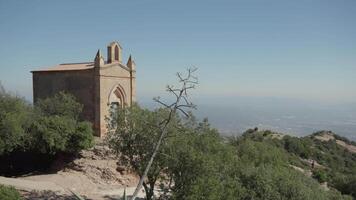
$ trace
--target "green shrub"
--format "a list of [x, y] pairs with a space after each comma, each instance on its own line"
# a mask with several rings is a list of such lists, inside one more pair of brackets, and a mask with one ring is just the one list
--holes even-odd
[[280, 165], [284, 165], [287, 163], [288, 159], [288, 154], [282, 149], [276, 147], [265, 142], [258, 142], [250, 140], [245, 140], [236, 146], [238, 153], [237, 153], [241, 160], [241, 161], [246, 162], [250, 162], [254, 164], [256, 166], [267, 164]]
[[0, 185], [0, 199], [3, 200], [20, 200], [22, 199], [19, 193], [15, 188], [6, 186]]
[[34, 122], [31, 128], [32, 143], [33, 149], [45, 154], [55, 154], [59, 152], [74, 153], [82, 149], [88, 148], [92, 145], [93, 139], [93, 132], [90, 123], [84, 122], [79, 122], [66, 116], [41, 116]]
[[82, 111], [83, 107], [81, 104], [77, 102], [74, 96], [63, 92], [60, 92], [52, 97], [41, 100], [38, 101], [35, 106], [37, 117], [30, 129], [30, 133], [32, 140], [31, 142], [34, 149], [46, 154], [55, 154], [59, 152], [76, 153], [82, 149], [86, 149], [92, 146], [94, 140], [92, 127], [91, 123], [79, 120], [79, 117]]
[[237, 158], [232, 146], [225, 144], [223, 140], [214, 129], [210, 128], [206, 120], [189, 128], [183, 130], [169, 140], [164, 153], [168, 154], [167, 167], [168, 176], [172, 177], [174, 184], [172, 188], [172, 197], [169, 199], [205, 199], [209, 200], [220, 199], [238, 199], [244, 196], [246, 191], [237, 178], [236, 170], [237, 166]]
[[0, 155], [6, 154], [11, 152], [17, 149], [23, 149], [25, 143], [26, 137], [26, 132], [31, 122], [31, 114], [32, 108], [24, 99], [2, 92], [0, 94], [0, 135], [1, 133], [0, 142]]
[[334, 187], [342, 193], [352, 195], [356, 200], [356, 189], [355, 191], [356, 185], [356, 175], [350, 176], [344, 176], [340, 174], [338, 174], [334, 179], [332, 183], [333, 188]]
[[82, 149], [90, 147], [93, 142], [93, 133], [91, 124], [88, 122], [81, 122], [79, 119], [83, 106], [75, 100], [75, 96], [61, 92], [52, 97], [40, 100], [33, 107], [23, 99], [7, 93], [2, 89], [0, 93], [0, 156], [4, 154], [10, 154], [17, 151], [37, 151], [44, 154], [54, 154], [60, 152], [74, 153]]
[[64, 116], [75, 119], [77, 119], [81, 113], [83, 108], [83, 105], [76, 101], [76, 99], [73, 95], [63, 92], [59, 92], [53, 96], [48, 98], [38, 100], [35, 105], [35, 106], [39, 112], [43, 115], [48, 116], [56, 116], [54, 115]]
[[320, 183], [323, 183], [327, 181], [327, 175], [325, 171], [320, 169], [316, 170], [314, 170], [313, 173], [313, 178], [317, 179]]
[[312, 144], [310, 139], [308, 138], [300, 138], [289, 136], [285, 136], [284, 138], [283, 136], [284, 146], [284, 147], [288, 152], [293, 153], [301, 157], [306, 159], [310, 157], [312, 153], [310, 146]]

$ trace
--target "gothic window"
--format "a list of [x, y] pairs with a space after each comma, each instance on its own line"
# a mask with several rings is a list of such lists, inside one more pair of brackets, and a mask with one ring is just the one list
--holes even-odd
[[111, 53], [112, 49], [109, 45], [108, 50], [108, 62], [111, 63], [113, 61], [112, 52]]
[[117, 44], [115, 47], [115, 60], [118, 61], [119, 59], [119, 50]]

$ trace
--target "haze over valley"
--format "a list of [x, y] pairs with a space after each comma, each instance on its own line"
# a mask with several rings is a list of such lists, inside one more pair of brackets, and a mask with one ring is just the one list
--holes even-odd
[[[325, 103], [284, 98], [270, 97], [244, 97], [240, 96], [230, 97], [217, 97], [202, 96], [194, 98], [197, 105], [196, 116], [201, 119], [207, 117], [212, 125], [225, 135], [229, 135], [240, 134], [250, 128], [259, 127], [257, 128], [271, 130], [296, 136], [304, 136], [320, 130], [329, 130], [355, 141], [356, 139], [356, 104], [350, 103], [339, 104]], [[141, 103], [145, 106], [151, 108], [157, 105], [149, 98], [142, 98]]]

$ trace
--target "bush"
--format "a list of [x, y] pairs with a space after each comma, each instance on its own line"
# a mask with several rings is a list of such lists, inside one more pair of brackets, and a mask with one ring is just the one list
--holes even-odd
[[61, 92], [52, 97], [40, 100], [36, 103], [35, 108], [37, 116], [30, 129], [30, 134], [32, 137], [32, 146], [41, 153], [50, 154], [55, 154], [59, 152], [72, 153], [76, 153], [82, 149], [86, 149], [92, 146], [94, 140], [92, 127], [91, 123], [83, 121], [79, 121], [79, 117], [82, 111], [83, 107], [80, 103], [76, 102], [75, 96]]
[[348, 177], [338, 174], [334, 179], [332, 185], [334, 187], [342, 193], [352, 195], [356, 200], [356, 189], [355, 191], [356, 185], [356, 175], [350, 176], [346, 176]]
[[38, 101], [33, 107], [22, 98], [7, 93], [0, 88], [0, 160], [1, 164], [0, 169], [0, 174], [7, 174], [20, 173], [24, 170], [35, 169], [39, 166], [47, 166], [55, 157], [59, 153], [67, 153], [74, 154], [83, 149], [91, 147], [94, 141], [92, 126], [89, 122], [81, 121], [79, 117], [82, 111], [83, 106], [76, 102], [74, 96], [61, 92], [53, 97]]
[[53, 116], [57, 115], [61, 116], [65, 116], [69, 118], [77, 119], [81, 113], [83, 108], [83, 105], [76, 101], [76, 99], [73, 95], [65, 93], [66, 92], [60, 92], [51, 97], [45, 99], [41, 99], [36, 102], [35, 106], [39, 112], [43, 115], [48, 116]]
[[30, 104], [26, 103], [24, 99], [14, 96], [12, 96], [6, 93], [0, 93], [0, 135], [1, 133], [0, 142], [0, 155], [8, 153], [20, 148], [23, 148], [25, 143], [26, 137], [26, 132], [31, 122], [31, 109]]
[[327, 175], [325, 171], [320, 169], [313, 171], [313, 178], [317, 179], [320, 183], [323, 183], [327, 181]]
[[90, 147], [93, 142], [93, 131], [89, 122], [81, 122], [77, 119], [82, 111], [83, 106], [75, 101], [74, 96], [61, 92], [50, 98], [38, 101], [34, 108], [22, 98], [14, 96], [2, 91], [0, 94], [0, 155], [7, 154], [18, 151], [37, 151], [46, 154], [54, 154], [60, 152], [74, 153], [82, 149]]
[[82, 149], [88, 148], [92, 145], [93, 139], [93, 132], [91, 128], [91, 124], [86, 122], [78, 122], [74, 119], [64, 116], [41, 116], [34, 122], [31, 128], [32, 144], [33, 149], [45, 154], [55, 154], [59, 152], [71, 153], [75, 153]]
[[311, 156], [312, 152], [310, 147], [311, 145], [312, 144], [310, 139], [308, 138], [300, 138], [289, 136], [285, 136], [284, 138], [283, 136], [284, 146], [285, 148], [288, 152], [293, 153], [303, 158], [307, 159]]
[[93, 143], [93, 134], [92, 125], [88, 122], [82, 122], [78, 120], [83, 108], [81, 104], [77, 102], [74, 96], [61, 92], [52, 97], [40, 100], [35, 104], [36, 117], [30, 128], [30, 132], [29, 134], [31, 139], [30, 143], [33, 150], [46, 154], [55, 154], [60, 152], [69, 153], [75, 153], [83, 149], [91, 147]]
[[266, 164], [281, 165], [285, 165], [288, 161], [288, 154], [282, 149], [276, 147], [265, 142], [258, 142], [250, 140], [245, 140], [236, 147], [238, 152], [237, 154], [242, 162], [248, 162], [252, 163], [256, 166]]
[[225, 144], [223, 139], [219, 136], [217, 131], [211, 128], [207, 120], [200, 123], [189, 122], [190, 127], [181, 128], [178, 134], [170, 138], [164, 152], [167, 156], [167, 167], [166, 171], [169, 177], [171, 177], [174, 184], [171, 188], [172, 191], [170, 199], [206, 199], [210, 200], [219, 199], [238, 199], [237, 197], [243, 196], [245, 192], [240, 183], [235, 177], [237, 176], [235, 168], [236, 168], [237, 158], [232, 146]]
[[15, 188], [6, 186], [0, 185], [0, 199], [3, 200], [20, 200], [22, 199], [19, 193]]

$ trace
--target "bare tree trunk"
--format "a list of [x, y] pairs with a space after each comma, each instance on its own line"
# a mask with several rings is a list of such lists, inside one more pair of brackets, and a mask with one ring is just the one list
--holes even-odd
[[[182, 84], [181, 88], [177, 89], [173, 88], [173, 86], [167, 86], [167, 91], [175, 95], [176, 99], [175, 102], [169, 105], [164, 103], [157, 98], [154, 100], [170, 110], [169, 114], [167, 118], [162, 125], [161, 133], [159, 139], [156, 144], [153, 152], [143, 174], [140, 178], [139, 182], [132, 196], [131, 200], [136, 200], [137, 195], [141, 188], [145, 178], [147, 175], [154, 160], [154, 159], [159, 151], [161, 145], [163, 140], [168, 133], [167, 128], [172, 118], [176, 113], [177, 111], [181, 111], [184, 115], [189, 116], [182, 108], [196, 108], [192, 103], [188, 101], [187, 94], [187, 90], [195, 88], [195, 86], [197, 83], [197, 78], [191, 74], [197, 69], [188, 69], [188, 73], [187, 77], [183, 78], [181, 74], [177, 73], [179, 80]], [[180, 105], [180, 103], [183, 98], [184, 103]]]
[[161, 135], [157, 143], [153, 153], [148, 164], [145, 169], [144, 173], [141, 177], [139, 182], [133, 194], [132, 199], [133, 200], [135, 199], [138, 193], [141, 188], [144, 181], [144, 179], [147, 175], [150, 168], [154, 160], [154, 159], [158, 152], [163, 139], [166, 134], [166, 130], [164, 130]]

